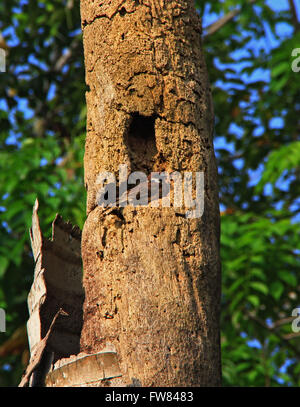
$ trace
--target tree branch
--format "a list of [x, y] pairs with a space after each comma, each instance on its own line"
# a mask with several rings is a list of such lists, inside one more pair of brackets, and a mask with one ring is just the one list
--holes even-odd
[[299, 19], [298, 21], [297, 11], [294, 0], [289, 0], [289, 4], [292, 16], [292, 22], [296, 33], [299, 30], [300, 26]]
[[284, 339], [286, 340], [290, 340], [295, 338], [300, 337], [300, 332], [298, 333], [292, 333], [284, 335]]
[[292, 323], [295, 318], [295, 317], [290, 316], [292, 317], [281, 318], [283, 319], [281, 319], [276, 321], [270, 325], [270, 328], [275, 329], [283, 325], [285, 325], [289, 323]]
[[[238, 9], [233, 10], [228, 13], [224, 16], [222, 17], [218, 20], [207, 27], [205, 27], [205, 28], [206, 34], [205, 32], [204, 38], [206, 38], [211, 35], [215, 34], [218, 31], [229, 22], [233, 20], [236, 16], [240, 14], [242, 9], [238, 7]], [[256, 0], [249, 0], [249, 4], [253, 4]]]
[[285, 343], [286, 347], [293, 351], [298, 359], [300, 359], [300, 350], [291, 343], [286, 337], [281, 335], [280, 333], [276, 331], [272, 325], [268, 326], [265, 322], [255, 315], [251, 314], [252, 313], [247, 313], [247, 316], [259, 325], [275, 335], [278, 339], [284, 343]]
[[57, 73], [60, 73], [62, 69], [69, 61], [77, 50], [81, 45], [81, 39], [77, 37], [71, 42], [71, 43], [69, 47], [64, 54], [62, 54], [58, 60], [56, 62], [53, 68], [53, 71]]

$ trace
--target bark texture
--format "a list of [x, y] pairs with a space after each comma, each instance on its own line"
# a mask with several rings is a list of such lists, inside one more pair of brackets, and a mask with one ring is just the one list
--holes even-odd
[[[85, 288], [84, 321], [81, 337], [81, 352], [91, 353], [108, 350], [117, 353], [124, 385], [161, 386], [220, 386], [219, 306], [220, 300], [219, 219], [217, 172], [213, 148], [213, 112], [209, 85], [201, 43], [201, 25], [192, 0], [111, 0], [101, 1], [81, 0], [81, 11], [85, 58], [87, 93], [87, 134], [85, 156], [85, 180], [87, 191], [87, 216], [82, 237], [82, 254], [84, 269], [83, 283]], [[119, 164], [127, 164], [130, 171], [140, 170], [148, 174], [152, 171], [203, 171], [205, 175], [205, 204], [203, 217], [196, 219], [186, 219], [183, 215], [186, 211], [172, 208], [129, 207], [106, 213], [94, 203], [99, 185], [95, 181], [101, 171], [110, 171], [118, 175]]]

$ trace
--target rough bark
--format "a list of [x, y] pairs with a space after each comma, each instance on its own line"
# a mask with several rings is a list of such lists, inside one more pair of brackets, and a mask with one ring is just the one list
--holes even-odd
[[[209, 85], [201, 43], [201, 25], [191, 0], [145, 0], [93, 1], [81, 0], [81, 11], [85, 58], [87, 93], [87, 135], [84, 164], [87, 193], [87, 217], [82, 236], [83, 282], [85, 290], [84, 321], [81, 337], [81, 351], [92, 354], [107, 350], [117, 352], [123, 385], [162, 386], [220, 386], [219, 308], [220, 298], [219, 214], [216, 165], [213, 148], [213, 112]], [[197, 220], [184, 218], [185, 209], [138, 207], [127, 206], [123, 209], [105, 213], [95, 202], [98, 186], [95, 180], [101, 171], [110, 171], [118, 175], [119, 164], [127, 164], [130, 171], [140, 170], [148, 174], [154, 170], [205, 172], [205, 207], [203, 216]]]

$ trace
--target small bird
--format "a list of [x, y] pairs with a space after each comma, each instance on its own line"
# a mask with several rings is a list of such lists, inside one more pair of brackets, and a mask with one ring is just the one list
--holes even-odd
[[[161, 173], [157, 176], [156, 174], [150, 173], [144, 181], [134, 184], [127, 184], [127, 188], [119, 197], [120, 186], [114, 183], [105, 184], [105, 191], [98, 196], [97, 203], [100, 206], [105, 207], [104, 212], [115, 207], [124, 207], [128, 205], [139, 206], [146, 206], [150, 203], [152, 203], [166, 197], [170, 194], [170, 178], [168, 173]], [[114, 191], [117, 193], [113, 194], [113, 199], [109, 202], [109, 191]]]

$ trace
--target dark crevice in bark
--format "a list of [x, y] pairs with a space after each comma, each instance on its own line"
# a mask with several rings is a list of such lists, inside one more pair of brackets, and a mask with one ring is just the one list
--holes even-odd
[[155, 133], [155, 125], [156, 115], [148, 116], [144, 116], [136, 112], [132, 114], [131, 122], [125, 142], [127, 146], [131, 163], [131, 171], [142, 171], [146, 173], [151, 172], [157, 152]]

